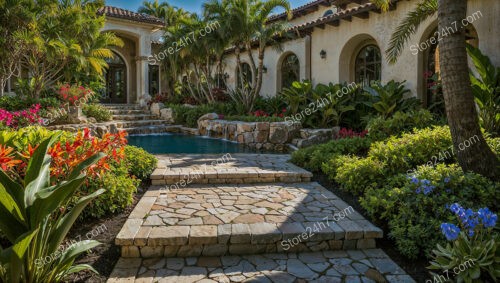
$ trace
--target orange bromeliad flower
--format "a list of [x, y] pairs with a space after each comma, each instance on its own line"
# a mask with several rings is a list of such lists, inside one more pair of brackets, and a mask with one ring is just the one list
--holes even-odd
[[21, 160], [16, 160], [13, 156], [13, 154], [14, 148], [8, 147], [9, 146], [0, 145], [0, 167], [3, 171], [7, 171], [19, 164], [23, 163], [22, 162]]

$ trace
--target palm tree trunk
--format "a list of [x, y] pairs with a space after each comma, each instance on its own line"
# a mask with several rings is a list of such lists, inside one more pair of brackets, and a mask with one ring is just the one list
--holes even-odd
[[467, 6], [467, 0], [439, 0], [438, 11], [439, 33], [448, 35], [441, 36], [439, 54], [441, 65], [441, 76], [447, 116], [454, 147], [459, 164], [465, 172], [472, 171], [495, 180], [500, 180], [500, 161], [488, 146], [481, 132], [470, 83], [465, 42], [465, 30], [462, 26], [462, 20], [466, 18]]

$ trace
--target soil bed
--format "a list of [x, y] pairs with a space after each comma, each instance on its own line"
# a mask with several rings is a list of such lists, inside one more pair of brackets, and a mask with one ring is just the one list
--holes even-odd
[[138, 192], [135, 194], [133, 202], [130, 206], [120, 213], [109, 216], [105, 218], [89, 220], [84, 222], [76, 223], [73, 227], [68, 236], [68, 240], [85, 240], [89, 239], [96, 240], [103, 244], [93, 249], [91, 253], [85, 254], [78, 259], [74, 264], [88, 264], [95, 268], [100, 273], [98, 274], [89, 271], [85, 271], [75, 274], [69, 278], [68, 282], [106, 282], [120, 256], [120, 249], [114, 242], [117, 235], [120, 231], [131, 212], [143, 195], [149, 184], [144, 183], [138, 188]]

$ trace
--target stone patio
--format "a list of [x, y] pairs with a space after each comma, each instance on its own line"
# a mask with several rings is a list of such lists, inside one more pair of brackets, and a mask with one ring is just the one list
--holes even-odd
[[159, 155], [160, 163], [152, 178], [161, 185], [152, 185], [132, 212], [116, 239], [116, 244], [122, 247], [122, 256], [108, 282], [415, 282], [381, 251], [376, 249], [376, 239], [383, 237], [383, 231], [373, 225], [346, 203], [317, 183], [310, 181], [311, 173], [287, 162], [289, 155], [250, 154], [235, 154], [231, 155]]
[[142, 259], [138, 258], [132, 259], [121, 258], [110, 277], [107, 283], [124, 282], [149, 283], [153, 282], [164, 283], [170, 282], [175, 283], [189, 282], [212, 283], [220, 282], [224, 283], [235, 282], [273, 282], [277, 283], [314, 282], [334, 283], [339, 282], [380, 282], [409, 283], [415, 281], [409, 276], [380, 249], [369, 249], [367, 250], [331, 251], [308, 253], [269, 254], [241, 256], [170, 258]]

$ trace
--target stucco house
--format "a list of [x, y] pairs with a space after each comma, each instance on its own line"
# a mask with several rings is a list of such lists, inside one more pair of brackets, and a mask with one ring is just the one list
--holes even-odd
[[[293, 10], [293, 18], [290, 22], [290, 29], [298, 36], [284, 42], [281, 50], [271, 47], [266, 48], [264, 65], [265, 71], [261, 95], [274, 95], [293, 81], [308, 79], [314, 83], [347, 82], [365, 83], [376, 78], [385, 82], [390, 80], [407, 81], [407, 86], [414, 96], [421, 98], [425, 104], [427, 100], [427, 82], [424, 73], [439, 71], [439, 62], [436, 55], [437, 43], [433, 36], [437, 29], [437, 21], [436, 17], [427, 20], [412, 37], [396, 64], [388, 64], [384, 52], [388, 47], [391, 35], [406, 14], [413, 9], [418, 1], [399, 1], [387, 12], [381, 12], [375, 5], [363, 0], [316, 0]], [[114, 48], [115, 57], [108, 62], [110, 67], [106, 75], [106, 85], [110, 103], [139, 103], [145, 94], [153, 95], [164, 90], [161, 68], [151, 60], [152, 56], [163, 51], [162, 36], [163, 20], [154, 17], [114, 7], [106, 6], [98, 12], [105, 14], [107, 19], [103, 31], [113, 31], [126, 43], [120, 48]], [[500, 65], [500, 31], [500, 0], [470, 0], [467, 13], [468, 17], [462, 22], [467, 28], [469, 42], [478, 47], [491, 58], [494, 65]], [[234, 87], [237, 82], [237, 68], [234, 54], [229, 49], [225, 58], [225, 77], [229, 88]], [[271, 21], [286, 19], [286, 14], [279, 14], [270, 18]], [[242, 56], [244, 63], [246, 58]]]

